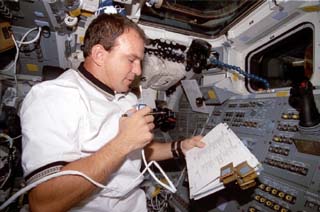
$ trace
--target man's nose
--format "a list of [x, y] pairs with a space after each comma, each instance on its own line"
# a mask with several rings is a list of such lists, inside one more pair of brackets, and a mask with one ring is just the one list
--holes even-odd
[[142, 73], [142, 69], [140, 61], [139, 63], [136, 63], [133, 68], [132, 72], [138, 76], [140, 76]]

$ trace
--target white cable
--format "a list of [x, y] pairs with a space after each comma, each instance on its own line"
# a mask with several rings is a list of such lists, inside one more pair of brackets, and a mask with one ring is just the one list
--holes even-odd
[[[22, 45], [30, 44], [36, 42], [40, 37], [42, 28], [40, 27], [37, 27], [33, 28], [27, 31], [19, 42], [18, 40], [17, 43], [19, 44], [19, 48]], [[37, 30], [38, 28], [38, 32], [37, 35], [33, 39], [29, 41], [23, 42], [24, 40], [32, 31]]]
[[10, 149], [11, 148], [13, 147], [13, 140], [15, 140], [8, 135], [3, 133], [0, 133], [0, 137], [2, 137], [8, 139], [4, 141], [8, 141]]
[[0, 188], [1, 190], [11, 175], [12, 169], [10, 168], [8, 172], [6, 177], [0, 186]]
[[[12, 63], [3, 70], [4, 72], [11, 71], [9, 70], [13, 67], [12, 66], [16, 65], [18, 59], [19, 53], [19, 48], [17, 44], [16, 40], [13, 34], [11, 36], [15, 45], [16, 49], [16, 53], [15, 57], [13, 61], [13, 63]], [[14, 76], [16, 71], [16, 69], [14, 66]]]
[[91, 179], [91, 178], [84, 174], [78, 171], [70, 170], [66, 170], [68, 171], [63, 171], [56, 173], [50, 175], [42, 178], [37, 181], [34, 182], [23, 188], [17, 192], [6, 201], [0, 206], [0, 211], [2, 210], [10, 204], [17, 198], [21, 195], [40, 184], [51, 179], [62, 176], [69, 175], [77, 175], [82, 177], [86, 179], [90, 182], [98, 187], [102, 188], [106, 188], [107, 187], [103, 185]]
[[[42, 28], [40, 27], [36, 27], [27, 31], [23, 36], [20, 41], [17, 41], [12, 33], [11, 36], [16, 48], [16, 54], [14, 59], [12, 63], [3, 70], [2, 69], [2, 74], [10, 74], [8, 73], [4, 73], [9, 71], [13, 66], [13, 75], [16, 87], [17, 92], [18, 90], [17, 73], [16, 67], [19, 55], [19, 49], [21, 45], [26, 44], [30, 44], [36, 41], [40, 38]], [[24, 42], [23, 42], [26, 37], [33, 31], [35, 30], [38, 29], [38, 32], [35, 38], [30, 41]]]
[[15, 39], [12, 33], [12, 37], [15, 44], [16, 50], [16, 54], [14, 62], [13, 72], [14, 80], [16, 86], [16, 90], [17, 91], [16, 93], [18, 97], [18, 87], [17, 72], [17, 62], [19, 55], [19, 50], [20, 52], [19, 48], [18, 44], [17, 44]]
[[[32, 183], [18, 191], [0, 206], [0, 211], [2, 210], [10, 204], [17, 198], [21, 195], [40, 184], [51, 179], [62, 176], [69, 175], [77, 175], [82, 177], [98, 187], [103, 189], [107, 189], [107, 186], [105, 186], [94, 180], [88, 176], [81, 172], [73, 170], [65, 170], [67, 171], [63, 171], [56, 173], [50, 175], [42, 178]], [[147, 164], [144, 153], [144, 150], [142, 150], [142, 154], [143, 160], [146, 166], [144, 170], [140, 174], [131, 184], [138, 180], [144, 173], [148, 170], [151, 176], [161, 185], [170, 191], [174, 193], [176, 192], [176, 188], [175, 187], [159, 165], [159, 164], [154, 161], [149, 162], [149, 164]], [[157, 178], [149, 167], [153, 164], [155, 164], [165, 178], [169, 184], [169, 186], [163, 183], [159, 180]]]
[[95, 12], [95, 16], [100, 15], [98, 13], [102, 10], [104, 10], [110, 7], [115, 7], [112, 5], [107, 5], [109, 6], [105, 6], [98, 8]]
[[[168, 177], [157, 162], [155, 161], [150, 161], [149, 164], [147, 162], [145, 156], [144, 149], [142, 149], [142, 153], [141, 151], [143, 161], [146, 167], [145, 169], [147, 169], [149, 173], [158, 184], [159, 182], [159, 184], [173, 193], [175, 193], [177, 191], [176, 188]], [[169, 184], [169, 187], [167, 184], [163, 183], [158, 179], [150, 168], [149, 167], [153, 164], [154, 164], [165, 178]]]
[[101, 7], [96, 10], [94, 15], [97, 16], [100, 11], [105, 9], [109, 6], [103, 6], [105, 7]]
[[84, 1], [85, 0], [79, 0], [79, 7], [77, 8], [81, 9], [83, 5]]
[[17, 136], [11, 139], [14, 140], [15, 140], [21, 137], [22, 137], [22, 135], [18, 135], [20, 136]]
[[187, 168], [186, 169], [186, 165], [181, 172], [179, 177], [175, 184], [175, 186], [179, 186], [180, 182], [182, 179]]

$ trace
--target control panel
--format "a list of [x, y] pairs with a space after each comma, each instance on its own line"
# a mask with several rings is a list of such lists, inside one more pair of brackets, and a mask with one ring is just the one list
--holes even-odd
[[[198, 201], [192, 202], [193, 206], [196, 210], [213, 211], [248, 211], [252, 212], [261, 211], [279, 211], [284, 212], [305, 211], [312, 212], [320, 211], [320, 126], [306, 128], [299, 126], [299, 113], [288, 104], [288, 97], [279, 97], [273, 96], [263, 97], [258, 97], [253, 95], [236, 99], [229, 100], [223, 104], [215, 107], [207, 120], [206, 125], [201, 129], [203, 136], [218, 124], [223, 122], [228, 124], [230, 127], [262, 164], [263, 168], [258, 179], [257, 186], [249, 191], [238, 191], [233, 194], [227, 187], [224, 191], [206, 197]], [[320, 99], [319, 94], [314, 98]]]

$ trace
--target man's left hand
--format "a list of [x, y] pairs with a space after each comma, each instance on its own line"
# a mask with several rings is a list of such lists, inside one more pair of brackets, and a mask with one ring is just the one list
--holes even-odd
[[184, 154], [186, 154], [187, 151], [195, 147], [202, 148], [206, 145], [205, 144], [202, 140], [203, 136], [197, 135], [199, 136], [196, 136], [183, 140], [181, 144], [181, 148]]

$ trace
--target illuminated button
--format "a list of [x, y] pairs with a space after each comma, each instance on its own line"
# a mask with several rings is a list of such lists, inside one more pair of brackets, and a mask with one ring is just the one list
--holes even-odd
[[284, 208], [281, 208], [280, 212], [288, 212], [288, 209]]
[[278, 142], [280, 142], [280, 138], [278, 136], [274, 136], [273, 139], [273, 141]]
[[269, 186], [267, 186], [265, 189], [265, 191], [269, 192], [273, 189]]
[[255, 208], [251, 207], [247, 210], [250, 212], [256, 212], [257, 210]]
[[285, 194], [284, 192], [279, 192], [278, 195], [280, 198], [284, 198]]
[[266, 200], [266, 204], [268, 207], [272, 207], [273, 205], [273, 204], [269, 199], [267, 202]]
[[272, 189], [271, 193], [274, 195], [276, 195], [278, 192], [278, 190], [276, 189]]
[[255, 200], [259, 201], [261, 197], [260, 195], [257, 195], [253, 198], [255, 198]]
[[282, 118], [284, 119], [288, 119], [289, 115], [288, 117], [288, 114], [282, 114]]
[[266, 198], [262, 197], [261, 197], [259, 201], [262, 203], [264, 203], [266, 200]]
[[292, 119], [299, 120], [299, 114], [293, 114], [292, 117]]
[[285, 200], [289, 202], [292, 202], [293, 200], [293, 196], [288, 194], [285, 196]]
[[276, 204], [273, 206], [273, 208], [275, 211], [279, 211], [280, 209], [280, 205]]
[[259, 187], [261, 190], [264, 190], [266, 186], [264, 185], [266, 184], [260, 184]]

